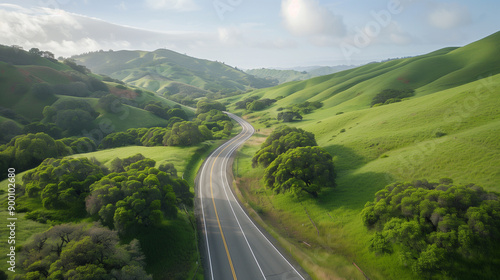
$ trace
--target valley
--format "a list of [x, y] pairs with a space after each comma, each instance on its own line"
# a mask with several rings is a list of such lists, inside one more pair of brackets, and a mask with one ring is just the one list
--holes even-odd
[[[500, 31], [463, 47], [449, 47], [422, 55], [378, 62], [311, 78], [300, 72], [246, 72], [220, 62], [200, 59], [164, 49], [153, 51], [96, 51], [61, 60], [43, 57], [35, 50], [26, 51], [0, 45], [0, 141], [0, 168], [16, 168], [18, 188], [16, 199], [19, 228], [16, 235], [19, 273], [15, 279], [50, 279], [62, 264], [69, 268], [59, 276], [67, 279], [74, 273], [90, 273], [92, 267], [104, 275], [118, 275], [131, 268], [122, 262], [132, 262], [136, 279], [214, 279], [213, 270], [228, 279], [243, 278], [245, 266], [230, 258], [256, 260], [251, 274], [271, 280], [276, 274], [319, 279], [494, 279], [499, 272], [500, 154]], [[112, 232], [114, 253], [104, 261], [88, 256], [80, 263], [67, 260], [78, 246], [91, 246], [84, 241], [95, 231]], [[252, 235], [244, 238], [250, 251], [239, 254], [241, 239], [232, 218], [219, 218], [218, 212], [242, 205], [240, 219], [251, 225], [247, 214], [259, 225], [245, 230]], [[216, 174], [232, 171], [233, 180], [212, 188], [212, 175], [203, 173], [203, 161], [225, 163]], [[258, 260], [252, 249], [270, 246], [265, 242], [274, 243], [286, 256], [281, 264]], [[46, 246], [60, 249], [36, 251], [36, 242], [66, 226], [75, 242], [63, 241], [59, 247], [51, 238]], [[242, 130], [248, 138], [241, 148], [231, 146], [236, 155], [213, 156], [212, 152], [235, 139]], [[8, 180], [2, 176], [0, 202], [8, 206]], [[210, 245], [225, 262], [212, 268]], [[286, 124], [295, 134], [277, 136]], [[230, 196], [221, 196], [220, 190], [233, 192], [240, 202]], [[7, 271], [7, 256], [3, 254], [1, 270]], [[269, 236], [272, 241], [257, 241], [256, 235]], [[9, 214], [3, 206], [0, 215], [5, 221]], [[261, 160], [253, 158], [269, 145]], [[212, 216], [200, 215], [199, 206]], [[317, 172], [313, 179], [307, 179], [308, 172]], [[8, 228], [3, 228], [0, 233], [8, 235]], [[222, 112], [236, 115], [232, 119]]]

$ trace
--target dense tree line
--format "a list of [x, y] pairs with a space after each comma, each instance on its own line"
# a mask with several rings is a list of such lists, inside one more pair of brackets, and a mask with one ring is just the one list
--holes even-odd
[[54, 104], [51, 106], [46, 106], [43, 111], [44, 118], [43, 123], [47, 125], [54, 124], [62, 130], [62, 135], [65, 136], [80, 135], [83, 130], [90, 130], [95, 126], [94, 121], [99, 115], [89, 103], [83, 100], [64, 100]]
[[285, 110], [298, 113], [300, 115], [309, 114], [313, 112], [313, 111], [322, 107], [323, 107], [323, 103], [321, 101], [317, 101], [309, 102], [311, 101], [306, 101], [301, 103], [292, 105], [287, 107], [282, 107], [278, 108], [278, 111], [282, 111]]
[[214, 109], [220, 111], [224, 111], [226, 110], [226, 106], [219, 102], [215, 101], [211, 101], [207, 99], [202, 99], [197, 103], [197, 107], [196, 114], [197, 115], [201, 114], [206, 113]]
[[264, 109], [270, 106], [276, 102], [278, 100], [274, 99], [270, 99], [266, 98], [264, 99], [260, 99], [256, 96], [252, 96], [245, 99], [241, 101], [235, 103], [236, 108], [239, 109], [245, 109], [248, 111], [259, 111]]
[[[206, 140], [221, 139], [229, 136], [233, 127], [233, 124], [230, 118], [219, 110], [212, 108], [224, 108], [220, 103], [208, 102], [199, 102], [200, 106], [198, 110], [200, 112], [195, 119], [191, 121], [187, 121], [179, 117], [182, 114], [172, 116], [169, 120], [167, 127], [140, 128], [136, 129], [129, 129], [124, 132], [118, 132], [107, 135], [102, 141], [98, 148], [102, 149], [119, 147], [131, 145], [154, 146], [189, 146], [198, 144]], [[168, 111], [175, 113], [181, 109], [175, 108]]]
[[51, 158], [46, 158], [39, 166], [34, 169], [29, 171], [23, 176], [24, 188], [25, 193], [28, 197], [40, 199], [45, 209], [72, 209], [76, 212], [84, 208], [85, 197], [90, 194], [90, 185], [102, 178], [108, 172], [98, 162], [83, 158], [74, 159], [70, 158], [57, 159]]
[[264, 175], [264, 182], [266, 186], [278, 193], [290, 192], [299, 197], [304, 192], [314, 197], [318, 196], [322, 187], [335, 187], [335, 173], [331, 155], [322, 148], [317, 146], [315, 138], [313, 134], [298, 128], [292, 128], [285, 126], [281, 126], [272, 132], [252, 159], [252, 166], [255, 167], [259, 165], [266, 167]]
[[317, 146], [314, 134], [303, 130], [303, 129], [285, 126], [284, 125], [275, 129], [268, 137], [257, 152], [252, 159], [252, 166], [255, 167], [259, 164], [266, 167], [280, 155], [287, 151], [298, 147]]
[[278, 113], [277, 118], [278, 121], [288, 122], [292, 122], [296, 120], [302, 120], [303, 118], [303, 117], [299, 112], [291, 111], [286, 111]]
[[23, 246], [19, 255], [20, 265], [26, 273], [22, 275], [17, 275], [13, 278], [19, 280], [44, 279], [87, 279], [97, 280], [120, 279], [140, 279], [151, 280], [152, 276], [145, 273], [145, 258], [141, 250], [139, 241], [135, 239], [127, 244], [121, 244], [117, 232], [97, 225], [90, 226], [69, 224], [62, 224], [53, 227], [45, 232], [36, 234]]
[[372, 99], [371, 106], [375, 106], [384, 105], [388, 104], [402, 101], [404, 98], [408, 98], [414, 96], [415, 94], [415, 90], [411, 89], [385, 89], [379, 93]]
[[375, 194], [375, 200], [366, 204], [362, 212], [362, 218], [365, 225], [376, 231], [369, 245], [370, 249], [380, 254], [385, 253], [397, 253], [402, 265], [411, 267], [414, 272], [429, 278], [437, 278], [450, 277], [454, 279], [467, 279], [473, 276], [484, 279], [492, 279], [498, 276], [500, 264], [500, 202], [498, 193], [487, 192], [481, 187], [473, 184], [463, 185], [454, 185], [452, 179], [442, 179], [438, 184], [424, 180], [411, 183], [396, 183], [389, 185]]
[[35, 134], [32, 134], [16, 136], [7, 144], [0, 146], [0, 167], [3, 171], [11, 167], [16, 169], [18, 171], [23, 171], [35, 167], [47, 158], [56, 158], [72, 154], [72, 150], [61, 141], [60, 140], [56, 140], [44, 133], [39, 133]]
[[167, 173], [173, 171], [170, 166], [163, 165], [159, 168], [155, 168], [156, 161], [138, 155], [122, 160], [114, 160], [112, 169], [116, 171], [126, 170], [122, 172], [113, 172], [91, 186], [91, 194], [86, 199], [86, 209], [92, 215], [97, 215], [103, 224], [121, 231], [126, 231], [133, 226], [158, 226], [164, 218], [174, 218], [177, 214], [177, 205], [181, 203], [193, 206], [193, 195], [189, 190], [189, 186], [185, 180], [175, 178]]

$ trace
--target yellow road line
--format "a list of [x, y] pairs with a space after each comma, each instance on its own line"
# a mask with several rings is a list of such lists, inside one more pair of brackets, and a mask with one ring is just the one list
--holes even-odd
[[213, 189], [213, 184], [212, 177], [213, 171], [216, 161], [224, 150], [226, 150], [230, 145], [238, 140], [243, 137], [243, 134], [238, 137], [234, 139], [233, 139], [232, 143], [228, 144], [225, 148], [221, 150], [217, 156], [215, 158], [211, 168], [210, 177], [210, 186], [213, 204], [218, 224], [223, 242], [227, 256], [234, 280], [237, 280], [236, 274], [228, 248], [223, 232], [217, 210], [214, 198]]

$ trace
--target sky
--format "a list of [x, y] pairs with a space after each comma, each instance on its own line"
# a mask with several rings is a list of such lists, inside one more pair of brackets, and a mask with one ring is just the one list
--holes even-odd
[[347, 1], [323, 0], [22, 0], [0, 0], [0, 45], [20, 45], [27, 50], [34, 47], [53, 52], [56, 57], [65, 57], [98, 50], [142, 50], [151, 51], [164, 48], [199, 58], [222, 62], [242, 69], [263, 68], [281, 68], [320, 65], [324, 66], [345, 65], [356, 65], [393, 58], [420, 55], [445, 47], [465, 45], [494, 33], [500, 30], [500, 3], [496, 0], [471, 1], [467, 0], [446, 1], [438, 0], [351, 0]]

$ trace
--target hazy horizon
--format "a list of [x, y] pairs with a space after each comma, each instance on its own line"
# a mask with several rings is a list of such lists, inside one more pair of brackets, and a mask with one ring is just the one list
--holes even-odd
[[151, 51], [161, 48], [165, 48], [194, 57], [218, 61], [243, 69], [266, 68], [288, 68], [314, 66], [359, 65], [391, 58], [421, 55], [445, 47], [454, 46], [459, 47], [480, 39], [497, 31], [496, 16], [500, 11], [500, 6], [491, 0], [474, 3], [463, 0], [451, 3], [446, 1], [391, 0], [374, 3], [368, 0], [356, 1], [283, 0], [274, 2], [233, 0], [202, 1], [198, 0], [124, 1], [68, 0], [53, 0], [47, 1], [27, 0], [20, 6], [16, 0], [0, 1], [1, 33], [0, 44], [21, 46], [28, 49], [33, 47], [53, 52], [57, 56], [67, 57], [91, 51], [104, 50], [138, 50]]

